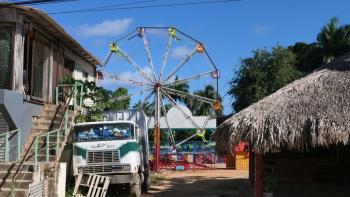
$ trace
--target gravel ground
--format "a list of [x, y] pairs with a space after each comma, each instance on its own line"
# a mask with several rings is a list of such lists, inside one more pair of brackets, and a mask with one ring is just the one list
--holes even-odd
[[194, 171], [172, 172], [166, 173], [163, 180], [159, 181], [158, 185], [153, 185], [150, 190], [147, 194], [143, 194], [143, 197], [250, 197], [249, 192], [248, 171], [241, 171], [221, 169], [219, 170], [210, 170]]

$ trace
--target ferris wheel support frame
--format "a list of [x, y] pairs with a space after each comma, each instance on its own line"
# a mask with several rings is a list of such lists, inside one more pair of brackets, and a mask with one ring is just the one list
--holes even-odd
[[[119, 75], [112, 75], [113, 79], [126, 82], [137, 87], [141, 87], [146, 86], [146, 89], [137, 94], [125, 95], [114, 99], [117, 100], [128, 99], [132, 96], [145, 94], [146, 92], [150, 92], [138, 108], [143, 109], [150, 98], [154, 95], [153, 110], [154, 108], [154, 151], [153, 170], [158, 172], [160, 168], [160, 130], [160, 119], [162, 111], [166, 117], [164, 102], [163, 104], [162, 100], [163, 98], [167, 99], [171, 105], [182, 114], [186, 119], [190, 120], [193, 125], [199, 131], [177, 144], [175, 144], [173, 133], [166, 118], [167, 127], [174, 147], [178, 146], [182, 144], [205, 131], [206, 124], [209, 122], [210, 115], [201, 128], [189, 115], [184, 112], [182, 108], [178, 106], [172, 95], [176, 95], [182, 97], [190, 97], [197, 101], [208, 104], [213, 107], [217, 102], [217, 91], [214, 99], [209, 98], [177, 90], [172, 87], [174, 85], [187, 82], [193, 80], [197, 80], [209, 76], [216, 80], [216, 92], [218, 89], [218, 81], [219, 75], [218, 70], [202, 43], [181, 31], [173, 27], [138, 27], [136, 30], [128, 34], [110, 45], [111, 51], [107, 56], [106, 65], [113, 53], [125, 59], [147, 82], [138, 81], [134, 79], [126, 79]], [[147, 38], [145, 33], [146, 29], [168, 29], [168, 39], [160, 70], [159, 77], [157, 77], [150, 50]], [[194, 48], [173, 68], [167, 76], [164, 76], [164, 72], [173, 40], [181, 40], [176, 36], [177, 31], [181, 35], [191, 40], [191, 42], [195, 44]], [[146, 73], [141, 66], [134, 61], [128, 54], [121, 49], [120, 43], [126, 40], [130, 40], [136, 37], [142, 38], [143, 44], [152, 73]], [[171, 81], [173, 77], [195, 54], [204, 54], [209, 61], [208, 61], [211, 66], [211, 71], [178, 79], [175, 81]]]

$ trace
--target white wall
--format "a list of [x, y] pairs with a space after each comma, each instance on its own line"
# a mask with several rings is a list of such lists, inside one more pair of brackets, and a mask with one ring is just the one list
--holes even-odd
[[[65, 49], [65, 56], [69, 58], [75, 62], [75, 66], [74, 70], [73, 75], [74, 78], [80, 80], [96, 81], [95, 72], [95, 67], [87, 62], [81, 58], [77, 56], [71, 52], [69, 50]], [[84, 72], [88, 74], [88, 78], [84, 78], [83, 74]]]

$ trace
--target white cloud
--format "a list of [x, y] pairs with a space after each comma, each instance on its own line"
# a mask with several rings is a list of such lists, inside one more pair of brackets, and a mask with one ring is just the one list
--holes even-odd
[[98, 36], [117, 36], [122, 34], [126, 32], [129, 28], [134, 19], [131, 18], [123, 18], [125, 19], [107, 20], [102, 22], [98, 24], [92, 25], [83, 25], [78, 27], [77, 30], [78, 35], [81, 35], [85, 37]]
[[175, 59], [182, 59], [186, 57], [186, 55], [187, 55], [191, 52], [192, 48], [191, 50], [188, 46], [184, 45], [182, 46], [180, 46], [175, 48], [171, 50], [169, 57]]
[[102, 39], [96, 39], [92, 41], [92, 44], [97, 47], [108, 46], [108, 42], [106, 40]]
[[263, 34], [269, 31], [271, 31], [272, 27], [267, 25], [256, 24], [258, 25], [254, 25], [252, 28], [253, 33], [261, 35], [259, 34]]

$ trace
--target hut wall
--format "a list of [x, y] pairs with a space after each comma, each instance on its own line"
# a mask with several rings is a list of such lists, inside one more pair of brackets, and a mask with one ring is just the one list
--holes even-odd
[[349, 146], [334, 146], [327, 148], [316, 148], [303, 152], [290, 152], [286, 151], [274, 154], [266, 154], [264, 157], [264, 172], [265, 174], [273, 172], [275, 178], [277, 183], [276, 191], [279, 195], [288, 190], [289, 193], [294, 192], [300, 192], [296, 189], [295, 191], [291, 191], [291, 188], [299, 188], [307, 187], [308, 190], [315, 190], [321, 185], [349, 185], [350, 181], [350, 172], [349, 168], [350, 164], [350, 150]]

